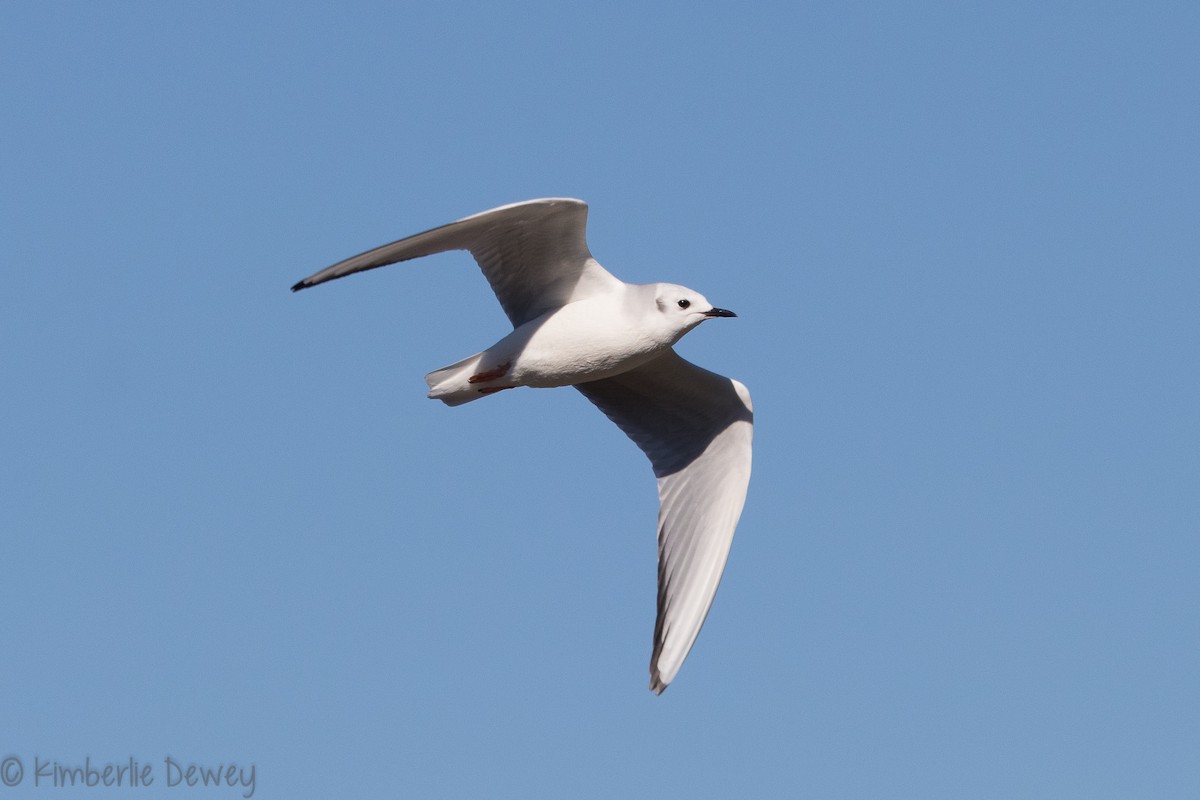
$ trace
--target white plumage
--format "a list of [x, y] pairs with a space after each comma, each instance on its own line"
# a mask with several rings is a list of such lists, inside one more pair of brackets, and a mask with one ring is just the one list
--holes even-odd
[[753, 415], [749, 391], [740, 383], [697, 367], [678, 356], [671, 346], [707, 318], [735, 316], [690, 289], [672, 284], [625, 284], [594, 261], [585, 242], [587, 205], [579, 200], [551, 198], [506, 205], [385, 245], [322, 270], [291, 287], [295, 291], [358, 272], [449, 250], [467, 250], [474, 256], [515, 329], [488, 349], [427, 375], [431, 397], [454, 406], [518, 386], [547, 387], [574, 385], [636, 443], [651, 461], [660, 495], [658, 607], [650, 669], [652, 690], [660, 694], [674, 678], [697, 637], [717, 590], [746, 494], [750, 474]]

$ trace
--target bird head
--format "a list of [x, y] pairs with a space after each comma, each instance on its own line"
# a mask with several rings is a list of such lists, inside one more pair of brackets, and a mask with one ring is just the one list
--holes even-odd
[[678, 329], [681, 335], [708, 319], [720, 317], [737, 317], [734, 312], [713, 306], [704, 296], [695, 291], [682, 286], [662, 283], [655, 286], [655, 303], [658, 311], [669, 325]]

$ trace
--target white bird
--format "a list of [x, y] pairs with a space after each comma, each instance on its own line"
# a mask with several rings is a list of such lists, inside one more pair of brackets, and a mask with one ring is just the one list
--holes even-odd
[[587, 204], [575, 199], [547, 198], [506, 205], [385, 245], [328, 267], [292, 286], [293, 292], [357, 272], [451, 250], [471, 252], [515, 329], [489, 349], [426, 375], [430, 397], [455, 406], [510, 388], [575, 386], [633, 440], [651, 461], [659, 492], [657, 614], [650, 667], [650, 688], [659, 695], [675, 676], [696, 639], [716, 592], [744, 503], [750, 475], [753, 418], [750, 394], [743, 384], [690, 364], [671, 349], [682, 336], [707, 319], [736, 316], [685, 287], [663, 283], [638, 285], [621, 282], [592, 258], [585, 239]]

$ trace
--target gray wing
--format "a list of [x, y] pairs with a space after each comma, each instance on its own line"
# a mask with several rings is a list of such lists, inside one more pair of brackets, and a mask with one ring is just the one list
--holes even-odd
[[293, 292], [358, 272], [450, 250], [467, 250], [475, 258], [514, 327], [574, 300], [624, 285], [592, 259], [586, 243], [587, 203], [563, 198], [547, 198], [512, 204], [486, 211], [369, 251], [326, 268], [292, 286]]
[[673, 679], [695, 641], [715, 596], [745, 499], [750, 474], [753, 415], [749, 392], [742, 384], [693, 365], [671, 350], [653, 361], [621, 375], [575, 386], [637, 444], [650, 459], [659, 486], [658, 549], [659, 553], [657, 615], [650, 669], [652, 690], [660, 694]]

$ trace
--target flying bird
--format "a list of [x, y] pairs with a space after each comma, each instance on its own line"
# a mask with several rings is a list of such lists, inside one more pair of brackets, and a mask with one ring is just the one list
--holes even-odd
[[669, 283], [626, 284], [607, 271], [591, 256], [586, 241], [587, 204], [576, 199], [548, 198], [505, 205], [388, 244], [330, 266], [293, 285], [293, 292], [362, 271], [451, 250], [466, 250], [474, 257], [514, 328], [490, 348], [428, 374], [429, 397], [456, 406], [516, 387], [575, 387], [613, 421], [649, 457], [659, 490], [657, 614], [650, 667], [650, 689], [659, 695], [674, 678], [693, 645], [712, 604], [744, 504], [750, 475], [753, 418], [750, 394], [743, 384], [693, 365], [675, 353], [673, 344], [705, 320], [737, 316], [690, 289]]

